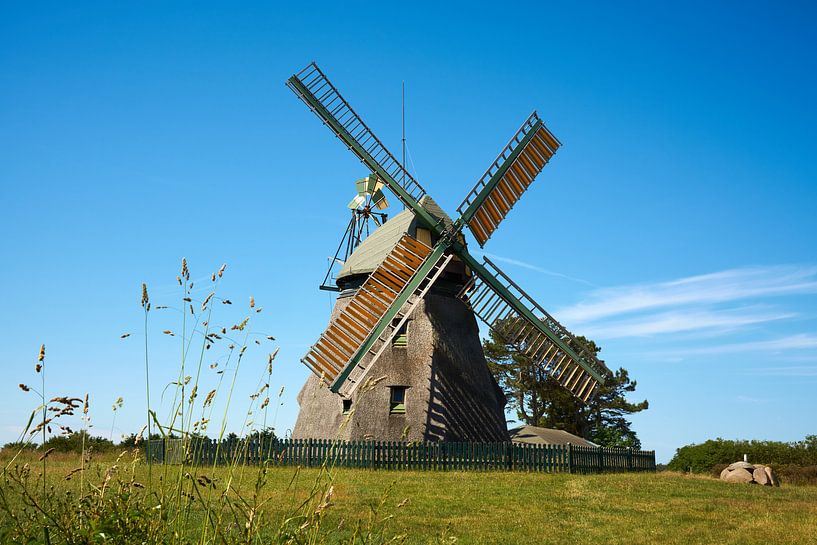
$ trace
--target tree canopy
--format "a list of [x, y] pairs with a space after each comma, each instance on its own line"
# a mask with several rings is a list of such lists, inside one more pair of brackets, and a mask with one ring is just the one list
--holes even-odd
[[[627, 402], [626, 395], [635, 391], [637, 383], [630, 379], [627, 369], [620, 368], [601, 386], [592, 400], [586, 405], [577, 399], [548, 374], [543, 366], [536, 363], [507, 343], [492, 329], [489, 338], [483, 341], [483, 348], [488, 365], [495, 379], [505, 393], [519, 420], [525, 424], [563, 430], [582, 437], [602, 446], [640, 448], [641, 443], [626, 416], [644, 410], [649, 406], [647, 399], [637, 403]], [[601, 349], [594, 342], [583, 337], [577, 338], [597, 355]], [[498, 324], [497, 330], [502, 331], [502, 324]]]

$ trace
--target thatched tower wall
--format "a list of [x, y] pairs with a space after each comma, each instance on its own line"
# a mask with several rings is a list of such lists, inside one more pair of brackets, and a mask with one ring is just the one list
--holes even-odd
[[[354, 392], [350, 413], [344, 414], [343, 398], [331, 392], [314, 374], [310, 376], [298, 396], [301, 411], [292, 435], [297, 438], [360, 440], [366, 439], [398, 441], [509, 441], [504, 412], [505, 398], [488, 370], [483, 354], [476, 320], [468, 308], [449, 292], [438, 290], [430, 292], [413, 313], [408, 323], [405, 347], [388, 346], [367, 376], [382, 379], [369, 390]], [[394, 386], [405, 387], [405, 413], [391, 413], [391, 393]], [[333, 311], [333, 318], [347, 305], [351, 297], [339, 297]]]

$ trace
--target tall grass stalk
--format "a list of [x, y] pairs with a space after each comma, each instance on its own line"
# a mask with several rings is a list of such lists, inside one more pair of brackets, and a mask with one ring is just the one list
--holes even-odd
[[[256, 346], [275, 339], [252, 330], [251, 321], [260, 311], [251, 297], [249, 315], [231, 326], [214, 324], [215, 308], [231, 309], [229, 299], [217, 297], [225, 266], [211, 276], [209, 295], [197, 302], [185, 259], [182, 273], [183, 300], [181, 326], [182, 349], [178, 379], [169, 382], [156, 406], [151, 395], [151, 357], [150, 328], [163, 314], [151, 316], [151, 311], [169, 307], [151, 306], [146, 284], [142, 285], [146, 422], [135, 441], [146, 441], [144, 455], [135, 449], [126, 467], [121, 456], [112, 463], [100, 463], [85, 439], [91, 428], [89, 398], [54, 398], [50, 409], [45, 394], [45, 380], [41, 377], [40, 405], [32, 414], [22, 436], [28, 440], [37, 432], [47, 430], [49, 412], [69, 419], [76, 408], [82, 407], [82, 440], [80, 464], [61, 475], [46, 474], [48, 451], [42, 455], [43, 471], [39, 476], [32, 475], [21, 448], [4, 468], [0, 482], [0, 541], [42, 542], [46, 530], [54, 543], [75, 544], [92, 542], [223, 545], [267, 543], [315, 544], [339, 541], [323, 523], [335, 499], [334, 449], [326, 456], [314, 479], [305, 483], [297, 467], [286, 489], [269, 491], [268, 471], [276, 462], [271, 448], [284, 389], [279, 388], [271, 423], [269, 411], [273, 362], [279, 350], [267, 351], [267, 363], [257, 369], [258, 382], [248, 400], [245, 416], [234, 434], [227, 435], [230, 412], [239, 400], [239, 373], [246, 373]], [[385, 501], [375, 503], [367, 520], [359, 522], [343, 542], [364, 543], [386, 542], [388, 516], [379, 516]], [[252, 472], [247, 466], [251, 448], [268, 454]], [[198, 361], [189, 380], [185, 371], [193, 369], [187, 359], [198, 350]], [[274, 496], [291, 499], [287, 507], [268, 504]], [[203, 448], [213, 445], [213, 463], [205, 461]], [[167, 400], [171, 403], [167, 422], [161, 422], [157, 414], [165, 414]], [[204, 363], [210, 353], [215, 359], [208, 374]], [[208, 429], [217, 429], [217, 439], [207, 439]], [[161, 473], [152, 467], [162, 455]], [[41, 410], [44, 418], [37, 426], [32, 426]], [[164, 393], [168, 388], [174, 391], [165, 402]], [[151, 441], [156, 434], [167, 441]], [[218, 413], [221, 422], [211, 422]]]
[[[42, 343], [38, 357], [38, 362], [35, 369], [41, 376], [41, 387], [40, 391], [42, 410], [42, 441], [43, 449], [45, 449], [47, 428], [47, 405], [45, 395], [45, 344]], [[46, 484], [46, 473], [47, 467], [46, 458], [43, 456], [42, 464], [43, 486], [43, 497], [44, 499], [47, 493]]]

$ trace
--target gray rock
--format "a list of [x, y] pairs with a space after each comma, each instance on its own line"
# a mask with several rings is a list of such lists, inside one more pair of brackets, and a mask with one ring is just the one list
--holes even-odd
[[767, 475], [770, 484], [777, 487], [781, 486], [779, 480], [774, 472], [771, 467], [765, 465], [764, 470]]
[[766, 485], [771, 486], [770, 480], [766, 472], [766, 467], [762, 466], [756, 466], [753, 472], [753, 478], [756, 483], [762, 485]]
[[753, 482], [753, 475], [746, 469], [742, 468], [738, 468], [729, 472], [729, 474], [723, 479], [727, 482], [740, 483], [748, 484]]
[[747, 462], [740, 461], [732, 464], [727, 467], [730, 471], [737, 469], [745, 469], [751, 471], [754, 469], [754, 465]]

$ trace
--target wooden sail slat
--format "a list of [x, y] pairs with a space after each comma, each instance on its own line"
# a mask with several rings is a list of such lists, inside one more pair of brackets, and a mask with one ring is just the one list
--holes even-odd
[[537, 136], [541, 136], [545, 141], [548, 144], [549, 148], [555, 152], [560, 146], [559, 142], [556, 139], [548, 130], [543, 127], [537, 132]]
[[302, 361], [317, 374], [323, 374], [333, 382], [357, 354], [369, 336], [431, 252], [431, 248], [405, 234], [392, 249], [380, 265], [371, 273], [351, 299], [331, 322], [307, 354]]

